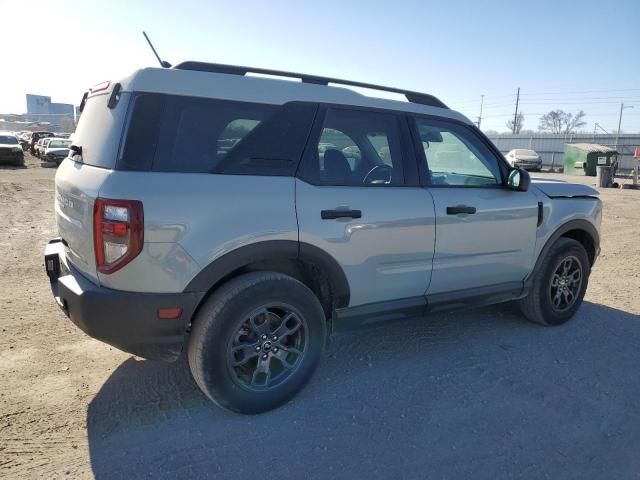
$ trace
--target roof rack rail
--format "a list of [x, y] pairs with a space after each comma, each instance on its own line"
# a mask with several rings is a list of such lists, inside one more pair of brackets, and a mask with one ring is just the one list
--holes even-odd
[[409, 102], [441, 108], [448, 108], [443, 102], [436, 97], [428, 94], [395, 88], [360, 82], [306, 74], [259, 68], [202, 62], [196, 61], [185, 61], [173, 67], [175, 69], [239, 75], [245, 76], [248, 73], [252, 73], [300, 79], [304, 83], [309, 83], [321, 85], [336, 84], [370, 89], [395, 93], [404, 95]]

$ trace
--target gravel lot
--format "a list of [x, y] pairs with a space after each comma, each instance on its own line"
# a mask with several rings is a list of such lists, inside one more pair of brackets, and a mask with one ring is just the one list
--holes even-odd
[[272, 478], [536, 478], [640, 478], [640, 272], [640, 191], [604, 189], [603, 251], [593, 271], [585, 303], [572, 323], [556, 328], [543, 328], [525, 322], [510, 304], [378, 326], [335, 338], [315, 378], [296, 400], [281, 409], [256, 417], [232, 415], [210, 405], [192, 382], [185, 363], [163, 364], [137, 359], [85, 336], [62, 315], [51, 297], [41, 257], [46, 241], [55, 235], [53, 212], [53, 169], [43, 169], [30, 157], [26, 169], [0, 169], [0, 296], [6, 309], [0, 320], [0, 478]]

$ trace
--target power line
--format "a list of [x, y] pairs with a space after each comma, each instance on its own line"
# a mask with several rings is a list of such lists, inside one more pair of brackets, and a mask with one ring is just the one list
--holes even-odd
[[549, 91], [531, 92], [527, 93], [527, 95], [542, 95], [571, 94], [594, 93], [612, 92], [631, 91], [640, 91], [640, 88], [626, 88], [624, 89], [613, 89], [587, 90], [577, 91], [573, 90], [569, 91], [563, 91], [549, 92]]
[[[521, 93], [521, 97], [529, 99], [532, 101], [545, 101], [556, 102], [560, 100], [556, 98], [530, 98], [533, 97], [539, 97], [549, 95], [567, 95], [566, 100], [569, 101], [607, 100], [623, 100], [633, 98], [640, 98], [640, 88], [638, 89], [626, 89], [602, 91], [585, 91], [582, 93], [606, 93], [618, 91], [622, 91], [639, 92], [628, 95], [617, 95], [595, 96], [590, 95], [584, 96], [576, 96], [582, 94], [567, 92], [529, 93], [525, 92]], [[478, 101], [469, 99], [470, 100], [451, 101], [447, 102], [451, 105], [459, 105], [472, 103], [476, 103]], [[507, 98], [513, 98], [512, 94], [507, 95], [487, 95], [485, 96], [491, 100]], [[494, 104], [497, 102], [489, 103], [486, 105]]]

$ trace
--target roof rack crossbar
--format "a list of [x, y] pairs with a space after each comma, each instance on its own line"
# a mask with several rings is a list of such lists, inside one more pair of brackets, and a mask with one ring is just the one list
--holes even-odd
[[383, 86], [362, 82], [312, 75], [283, 71], [259, 68], [192, 61], [185, 61], [173, 67], [174, 69], [198, 71], [239, 75], [245, 76], [248, 73], [251, 73], [299, 79], [304, 83], [323, 85], [335, 84], [383, 91], [400, 94], [404, 95], [409, 102], [441, 108], [448, 108], [443, 102], [433, 95], [391, 87]]

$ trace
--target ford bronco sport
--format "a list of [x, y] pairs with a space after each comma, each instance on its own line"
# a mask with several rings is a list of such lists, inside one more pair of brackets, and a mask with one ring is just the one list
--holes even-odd
[[[309, 379], [319, 363], [329, 333], [359, 324], [425, 314], [442, 309], [518, 301], [526, 318], [543, 325], [559, 325], [569, 320], [581, 305], [592, 266], [598, 254], [601, 204], [593, 188], [556, 181], [532, 181], [526, 171], [511, 168], [493, 144], [466, 118], [431, 95], [323, 77], [187, 61], [173, 68], [145, 68], [118, 82], [100, 84], [83, 95], [82, 114], [69, 154], [55, 175], [55, 211], [59, 235], [45, 247], [45, 265], [55, 299], [71, 321], [89, 335], [125, 351], [146, 358], [173, 361], [185, 350], [193, 377], [203, 392], [220, 406], [241, 413], [257, 413], [277, 407], [294, 396]], [[363, 96], [347, 86], [391, 91], [406, 96], [407, 102]], [[270, 78], [251, 76], [248, 72], [270, 74]], [[297, 77], [298, 83], [272, 77]]]

